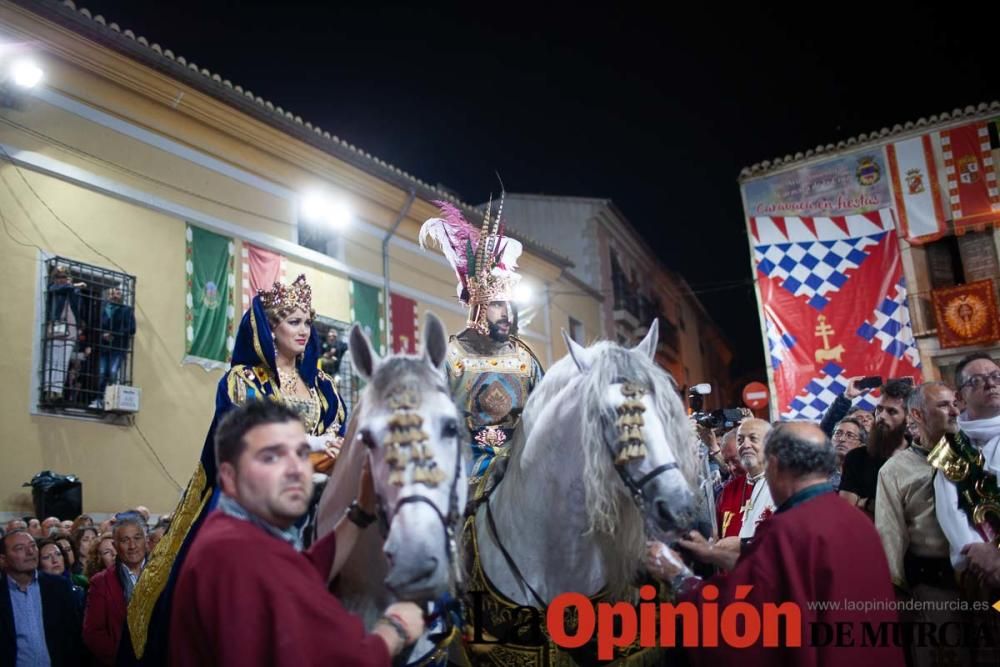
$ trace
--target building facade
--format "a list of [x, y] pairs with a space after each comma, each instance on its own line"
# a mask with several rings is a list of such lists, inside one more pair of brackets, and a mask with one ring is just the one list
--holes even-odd
[[733, 354], [727, 342], [684, 279], [666, 268], [648, 247], [620, 210], [608, 199], [516, 194], [508, 194], [504, 205], [511, 215], [511, 228], [524, 232], [570, 259], [574, 265], [568, 272], [581, 284], [595, 290], [603, 297], [599, 329], [589, 328], [567, 313], [562, 313], [564, 327], [579, 343], [605, 338], [629, 345], [642, 339], [653, 319], [659, 319], [660, 342], [657, 357], [659, 363], [671, 372], [680, 387], [706, 382], [713, 384], [713, 393], [705, 405], [713, 407], [728, 405], [732, 398], [729, 367]]
[[[366, 311], [379, 347], [409, 345], [396, 334], [404, 328], [415, 337], [411, 322], [397, 321], [385, 305], [402, 300], [416, 316], [433, 310], [452, 332], [464, 327], [466, 312], [455, 299], [453, 272], [439, 252], [423, 250], [415, 243], [420, 223], [438, 213], [433, 200], [453, 200], [473, 222], [478, 212], [447, 194], [168, 50], [69, 3], [0, 1], [0, 44], [31, 44], [30, 56], [44, 69], [44, 83], [27, 92], [7, 91], [0, 113], [0, 190], [2, 277], [7, 294], [0, 332], [6, 344], [0, 362], [4, 377], [0, 414], [4, 435], [0, 476], [0, 513], [31, 513], [31, 494], [20, 486], [42, 469], [75, 474], [83, 481], [84, 511], [111, 512], [144, 503], [158, 513], [171, 511], [196, 464], [213, 414], [216, 385], [225, 365], [192, 356], [192, 249], [201, 237], [224, 240], [215, 259], [230, 266], [228, 279], [204, 292], [219, 295], [218, 315], [237, 325], [247, 302], [249, 255], [259, 251], [279, 258], [286, 280], [305, 273], [312, 287], [319, 325], [340, 333]], [[521, 335], [547, 366], [566, 353], [559, 332], [569, 313], [589, 331], [601, 330], [600, 296], [580, 288], [570, 261], [526, 237], [521, 265], [525, 283], [533, 287], [533, 319]], [[97, 373], [98, 357], [118, 345], [123, 355], [116, 382], [142, 389], [137, 412], [109, 414], [93, 401], [103, 396], [84, 379]], [[309, 192], [319, 192], [350, 210], [350, 221], [339, 232], [306, 220]], [[71, 324], [53, 323], [52, 310], [69, 313], [55, 295], [57, 279], [84, 286]], [[129, 338], [127, 316], [110, 325], [114, 299], [131, 309], [136, 334]], [[352, 392], [350, 368], [343, 368], [342, 391]]]
[[[831, 307], [825, 309], [827, 319], [799, 335], [775, 329], [780, 318], [760, 289], [768, 280], [803, 299], [816, 298], [820, 307], [837, 300], [837, 291], [851, 288], [872, 289], [884, 276], [871, 274], [867, 285], [854, 285], [883, 243], [870, 235], [854, 261], [849, 259], [837, 266], [823, 257], [836, 281], [802, 264], [802, 252], [816, 260], [817, 241], [833, 251], [833, 244], [860, 239], [879, 230], [877, 224], [865, 231], [868, 219], [890, 231], [893, 263], [898, 259], [900, 278], [896, 299], [888, 298], [871, 316], [846, 330], [845, 348], [881, 343], [868, 349], [876, 356], [881, 353], [897, 356], [905, 368], [926, 380], [953, 381], [955, 364], [970, 351], [985, 351], [1000, 359], [1000, 326], [996, 319], [996, 298], [1000, 268], [1000, 237], [995, 226], [1000, 223], [1000, 204], [996, 168], [1000, 153], [998, 134], [999, 102], [947, 112], [751, 166], [741, 172], [740, 183], [748, 225], [752, 267], [758, 287], [764, 342], [772, 391], [776, 384], [776, 368], [784, 368], [783, 357], [794, 358], [796, 345], [815, 336], [833, 335]], [[944, 336], [941, 305], [949, 293], [975, 283], [993, 304], [981, 303], [973, 318], [957, 323], [957, 334], [968, 333], [968, 344], [955, 344], [955, 335]], [[815, 400], [818, 411], [826, 401], [828, 374], [816, 364], [812, 388], [800, 391], [801, 402]], [[894, 300], [909, 307], [906, 319], [888, 312]], [[859, 365], [844, 371], [844, 375], [873, 374]], [[829, 362], [836, 348], [815, 351]], [[784, 413], [788, 405], [772, 405], [773, 414]], [[796, 245], [798, 256], [784, 252]], [[833, 234], [824, 237], [823, 226]]]

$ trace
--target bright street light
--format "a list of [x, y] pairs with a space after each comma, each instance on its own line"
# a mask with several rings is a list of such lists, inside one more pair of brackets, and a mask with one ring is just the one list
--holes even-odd
[[43, 70], [34, 62], [27, 59], [23, 59], [13, 62], [10, 70], [11, 76], [15, 84], [23, 88], [33, 88], [40, 82], [43, 77]]
[[517, 285], [514, 294], [514, 301], [521, 304], [530, 303], [533, 297], [533, 291], [530, 286], [522, 282]]
[[324, 194], [320, 193], [309, 193], [303, 197], [300, 210], [303, 219], [308, 222], [324, 223], [335, 229], [341, 229], [348, 225], [352, 217], [351, 209], [343, 201], [334, 201]]

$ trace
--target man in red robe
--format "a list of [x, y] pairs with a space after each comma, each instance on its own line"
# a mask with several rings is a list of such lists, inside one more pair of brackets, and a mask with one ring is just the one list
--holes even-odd
[[299, 417], [284, 405], [269, 401], [254, 401], [228, 414], [216, 432], [216, 459], [222, 496], [196, 537], [180, 571], [172, 605], [170, 657], [171, 665], [231, 665], [240, 667], [274, 665], [390, 665], [392, 657], [417, 640], [424, 630], [422, 611], [410, 602], [390, 604], [371, 634], [367, 634], [360, 619], [349, 614], [326, 588], [327, 577], [339, 570], [364, 527], [374, 519], [374, 492], [367, 470], [363, 475], [359, 499], [331, 533], [302, 553], [295, 522], [305, 514], [313, 491], [309, 444]]
[[[889, 608], [894, 596], [886, 560], [879, 537], [869, 520], [836, 495], [828, 481], [836, 460], [835, 449], [816, 425], [798, 422], [778, 425], [767, 436], [765, 447], [766, 477], [777, 509], [771, 518], [759, 526], [753, 541], [745, 546], [734, 569], [729, 574], [702, 581], [682, 564], [678, 554], [661, 545], [652, 545], [646, 563], [652, 573], [669, 582], [680, 600], [702, 605], [708, 583], [718, 588], [717, 614], [724, 619], [726, 607], [736, 601], [749, 602], [763, 616], [764, 603], [796, 603], [802, 618], [800, 647], [763, 648], [762, 638], [748, 648], [737, 649], [720, 642], [723, 648], [694, 650], [692, 657], [699, 664], [779, 665], [903, 667], [903, 651], [890, 640], [898, 616]], [[866, 642], [866, 623], [877, 639], [884, 623], [885, 647], [879, 640]], [[810, 608], [813, 602], [841, 605], [841, 609]], [[844, 555], [845, 545], [850, 545], [850, 555]]]
[[723, 487], [716, 505], [718, 533], [719, 540], [731, 537], [738, 538], [742, 523], [742, 515], [746, 508], [753, 486], [748, 483], [746, 473], [739, 461], [739, 457], [736, 428], [723, 435], [721, 452], [732, 475]]

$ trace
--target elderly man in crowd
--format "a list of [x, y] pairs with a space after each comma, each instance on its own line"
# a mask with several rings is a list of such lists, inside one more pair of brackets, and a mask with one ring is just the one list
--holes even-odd
[[114, 665], [122, 635], [128, 605], [137, 581], [146, 563], [146, 529], [141, 517], [125, 517], [115, 523], [113, 533], [117, 556], [115, 564], [91, 577], [84, 617], [83, 630], [83, 641], [100, 665]]
[[[963, 358], [956, 368], [956, 385], [965, 408], [958, 421], [961, 432], [958, 437], [936, 446], [930, 460], [939, 462], [943, 469], [934, 478], [935, 506], [938, 521], [949, 542], [951, 563], [960, 571], [968, 569], [979, 585], [978, 596], [993, 601], [1000, 590], [1000, 563], [996, 548], [983, 536], [1000, 533], [1000, 517], [988, 512], [977, 522], [975, 507], [1000, 502], [999, 494], [991, 490], [996, 488], [996, 479], [1000, 471], [1000, 366], [986, 353], [976, 353]], [[966, 468], [966, 475], [950, 480], [942, 461], [953, 461]]]
[[[944, 608], [946, 603], [956, 603], [960, 596], [949, 557], [948, 542], [937, 521], [933, 483], [936, 472], [928, 461], [929, 450], [947, 434], [958, 434], [958, 404], [954, 392], [942, 382], [928, 382], [917, 387], [908, 398], [908, 415], [916, 430], [916, 438], [908, 447], [889, 459], [879, 472], [875, 509], [875, 524], [885, 550], [893, 583], [903, 597], [929, 603], [941, 603], [939, 608], [905, 612], [904, 620], [915, 623], [930, 622], [940, 627], [947, 623], [959, 624], [967, 621], [959, 612]], [[934, 665], [938, 659], [937, 651], [926, 647], [913, 646], [911, 650], [911, 665]]]
[[[762, 610], [764, 604], [797, 603], [801, 612], [803, 647], [792, 649], [764, 649], [759, 638], [755, 645], [741, 649], [722, 648], [691, 653], [694, 660], [703, 664], [775, 665], [824, 665], [900, 667], [905, 663], [899, 646], [847, 647], [808, 641], [811, 624], [820, 623], [833, 627], [844, 623], [855, 637], [862, 637], [862, 623], [895, 622], [895, 612], [883, 611], [894, 596], [882, 547], [875, 529], [867, 519], [838, 498], [828, 481], [837, 460], [832, 445], [816, 425], [800, 422], [779, 424], [768, 433], [764, 447], [767, 482], [777, 509], [773, 517], [758, 528], [752, 542], [744, 547], [732, 572], [703, 582], [681, 563], [679, 555], [660, 544], [651, 545], [646, 564], [652, 573], [670, 584], [680, 600], [701, 604], [704, 585], [709, 582], [718, 588], [717, 609], [724, 609], [730, 603], [740, 599]], [[815, 609], [813, 601], [849, 600], [872, 603], [873, 611]], [[843, 558], [844, 545], [850, 545], [851, 558]]]
[[743, 545], [753, 540], [758, 527], [773, 514], [775, 507], [765, 473], [764, 441], [772, 426], [767, 421], [755, 418], [742, 421], [737, 430], [737, 442], [741, 465], [746, 472], [744, 486], [745, 497], [739, 509], [741, 525], [735, 537], [727, 537], [714, 544], [708, 541], [698, 531], [691, 531], [684, 539], [678, 540], [678, 546], [695, 560], [727, 571], [735, 565]]

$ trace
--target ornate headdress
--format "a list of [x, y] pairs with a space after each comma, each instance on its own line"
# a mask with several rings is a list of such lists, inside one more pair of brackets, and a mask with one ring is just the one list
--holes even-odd
[[269, 313], [284, 311], [288, 312], [300, 307], [311, 319], [316, 315], [311, 306], [312, 295], [311, 287], [307, 284], [305, 275], [301, 273], [290, 286], [286, 286], [276, 281], [273, 285], [272, 290], [258, 290], [258, 295], [265, 310]]
[[494, 301], [512, 301], [520, 276], [516, 273], [517, 261], [522, 252], [522, 243], [505, 236], [501, 221], [503, 201], [503, 196], [495, 219], [491, 223], [492, 203], [491, 197], [480, 230], [469, 224], [455, 205], [442, 201], [433, 202], [441, 208], [441, 217], [429, 219], [422, 225], [419, 235], [420, 246], [427, 247], [428, 238], [435, 241], [453, 268], [458, 279], [457, 291], [460, 301], [471, 309], [467, 325], [484, 334], [489, 331], [485, 306]]

